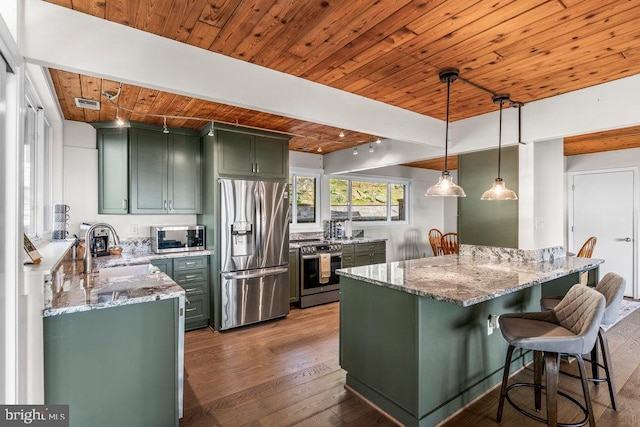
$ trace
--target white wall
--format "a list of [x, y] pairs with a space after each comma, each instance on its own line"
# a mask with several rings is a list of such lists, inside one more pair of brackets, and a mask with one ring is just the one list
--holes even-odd
[[[64, 203], [70, 206], [69, 235], [75, 234], [79, 235], [81, 222], [105, 222], [111, 224], [116, 230], [121, 238], [134, 237], [149, 237], [151, 225], [196, 224], [196, 215], [108, 215], [98, 214], [98, 152], [96, 146], [96, 131], [92, 126], [85, 123], [70, 121], [64, 121]], [[132, 233], [132, 224], [138, 225], [138, 234]]]

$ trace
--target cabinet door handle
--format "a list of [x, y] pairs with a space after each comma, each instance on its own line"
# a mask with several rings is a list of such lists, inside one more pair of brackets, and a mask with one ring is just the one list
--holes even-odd
[[125, 210], [127, 209], [128, 203], [127, 199], [122, 199], [122, 209]]
[[173, 211], [173, 207], [171, 199], [169, 202], [169, 211]]
[[187, 275], [186, 274], [185, 279], [190, 280], [198, 277], [196, 276], [198, 275]]
[[197, 290], [197, 288], [187, 288], [186, 287], [185, 292], [190, 293], [188, 292], [193, 292]]
[[188, 312], [196, 311], [198, 309], [194, 308], [188, 308], [185, 310], [188, 314]]
[[256, 173], [259, 173], [260, 172], [259, 163], [256, 163]]
[[185, 265], [189, 266], [194, 265], [197, 263], [194, 261], [190, 261], [192, 262], [185, 262]]
[[167, 208], [167, 200], [164, 200], [163, 203], [163, 210], [165, 210], [166, 212]]

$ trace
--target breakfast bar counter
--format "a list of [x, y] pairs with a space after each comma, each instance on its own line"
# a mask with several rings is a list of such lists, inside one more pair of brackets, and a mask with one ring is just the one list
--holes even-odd
[[[496, 384], [500, 382], [507, 346], [499, 331], [493, 331], [488, 326], [489, 316], [518, 311], [538, 311], [540, 296], [563, 293], [572, 285], [579, 282], [582, 272], [590, 272], [597, 277], [598, 266], [603, 260], [568, 257], [561, 251], [532, 254], [515, 251], [507, 256], [461, 246], [461, 254], [371, 265], [338, 270], [341, 280], [340, 331], [340, 364], [347, 372], [347, 387], [372, 403], [405, 426], [431, 426], [445, 419]], [[514, 354], [513, 364], [521, 366], [529, 358], [529, 354]]]

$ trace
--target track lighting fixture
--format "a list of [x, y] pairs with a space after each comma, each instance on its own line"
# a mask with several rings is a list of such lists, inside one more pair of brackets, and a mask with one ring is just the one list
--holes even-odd
[[458, 69], [452, 68], [442, 70], [439, 74], [440, 81], [447, 84], [446, 118], [445, 139], [445, 159], [444, 168], [437, 183], [427, 189], [425, 196], [432, 196], [466, 197], [466, 194], [462, 188], [454, 183], [447, 167], [449, 127], [449, 115], [450, 93], [450, 84], [457, 79], [459, 75]]
[[341, 138], [344, 138], [345, 136], [345, 134], [343, 130], [341, 130], [339, 134], [340, 139]]
[[509, 100], [509, 95], [507, 94], [493, 96], [493, 102], [500, 105], [499, 115], [498, 156], [498, 175], [493, 184], [492, 188], [484, 192], [481, 197], [481, 200], [517, 200], [518, 198], [515, 192], [508, 189], [500, 175], [501, 157], [501, 144], [502, 122], [502, 112], [503, 104]]
[[357, 144], [354, 148], [353, 153], [354, 156], [357, 156], [358, 154]]
[[214, 122], [212, 119], [211, 123], [211, 127], [208, 133], [207, 134], [208, 136], [213, 137], [214, 135], [213, 128], [214, 130]]
[[317, 151], [319, 153], [323, 152], [322, 151], [322, 147], [320, 146], [318, 146]]
[[164, 116], [163, 133], [168, 135], [169, 131], [167, 127], [166, 118], [166, 116]]
[[373, 147], [371, 141], [369, 144], [369, 152], [372, 153], [375, 151]]
[[375, 142], [376, 144], [380, 144], [382, 142], [380, 138], [378, 137]]

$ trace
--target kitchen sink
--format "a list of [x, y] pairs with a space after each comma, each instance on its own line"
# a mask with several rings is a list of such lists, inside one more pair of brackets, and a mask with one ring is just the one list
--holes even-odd
[[148, 274], [157, 269], [152, 264], [141, 264], [139, 265], [135, 265], [112, 267], [108, 267], [97, 270], [97, 275], [104, 278], [105, 277], [131, 276]]

